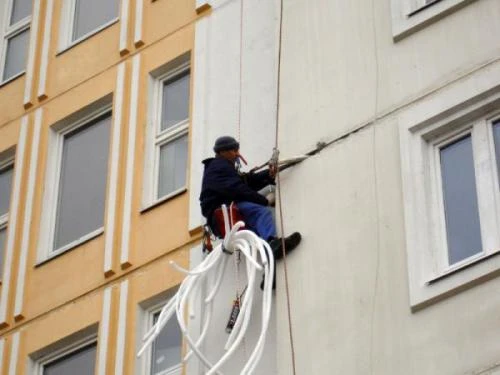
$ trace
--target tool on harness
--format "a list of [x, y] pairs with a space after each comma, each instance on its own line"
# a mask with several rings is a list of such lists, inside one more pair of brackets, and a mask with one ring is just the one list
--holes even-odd
[[240, 296], [236, 295], [236, 299], [233, 302], [233, 303], [229, 319], [226, 327], [226, 331], [227, 333], [231, 333], [233, 329], [239, 314], [240, 313], [241, 301], [245, 293], [248, 286], [249, 285], [247, 285]]
[[202, 248], [203, 253], [208, 253], [212, 252], [213, 248], [211, 237], [212, 237], [212, 232], [209, 226], [204, 224], [203, 229]]

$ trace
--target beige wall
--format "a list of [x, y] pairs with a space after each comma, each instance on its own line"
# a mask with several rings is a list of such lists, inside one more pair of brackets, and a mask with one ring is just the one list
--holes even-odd
[[[54, 0], [50, 35], [43, 34], [48, 1], [42, 0], [35, 54], [35, 69], [31, 94], [31, 106], [23, 107], [25, 74], [0, 88], [0, 153], [18, 144], [22, 116], [27, 115], [28, 123], [24, 164], [15, 167], [22, 170], [21, 184], [10, 278], [6, 320], [0, 333], [0, 339], [5, 339], [0, 374], [7, 374], [12, 363], [17, 364], [17, 374], [25, 374], [28, 356], [88, 326], [99, 324], [99, 341], [102, 337], [103, 297], [105, 289], [111, 288], [109, 338], [106, 356], [106, 373], [114, 373], [121, 282], [129, 279], [129, 291], [126, 306], [125, 374], [133, 374], [136, 366], [136, 335], [138, 304], [173, 288], [181, 281], [181, 275], [167, 266], [172, 259], [184, 266], [188, 265], [189, 247], [198, 242], [198, 234], [190, 235], [188, 228], [188, 193], [183, 193], [145, 212], [141, 212], [145, 137], [148, 109], [148, 76], [151, 71], [192, 50], [194, 41], [194, 24], [201, 15], [196, 14], [195, 1], [174, 0], [143, 1], [142, 43], [137, 46], [133, 44], [136, 21], [136, 1], [129, 1], [127, 53], [119, 54], [120, 21], [61, 53], [57, 51], [62, 0]], [[104, 275], [104, 245], [107, 227], [102, 234], [45, 263], [37, 265], [37, 250], [40, 236], [50, 131], [52, 126], [88, 105], [109, 94], [113, 95], [113, 119], [117, 113], [116, 91], [118, 66], [123, 61], [125, 65], [124, 89], [120, 129], [116, 201], [116, 213], [113, 238], [112, 272]], [[24, 295], [22, 313], [14, 319], [14, 304], [17, 293], [17, 278], [23, 233], [35, 113], [40, 107], [43, 111], [34, 190], [26, 273], [23, 286]], [[131, 106], [137, 106], [137, 124], [131, 210], [129, 267], [120, 266], [121, 234], [123, 221], [126, 167]], [[45, 97], [37, 98], [43, 39], [50, 37]], [[132, 57], [141, 54], [138, 101], [131, 104]], [[17, 356], [12, 344], [16, 333], [20, 333]]]

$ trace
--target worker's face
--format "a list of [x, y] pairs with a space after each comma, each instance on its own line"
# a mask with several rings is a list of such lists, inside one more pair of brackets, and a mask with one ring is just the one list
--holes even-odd
[[223, 158], [232, 162], [235, 162], [239, 156], [239, 150], [235, 150], [228, 150], [222, 151], [218, 154]]

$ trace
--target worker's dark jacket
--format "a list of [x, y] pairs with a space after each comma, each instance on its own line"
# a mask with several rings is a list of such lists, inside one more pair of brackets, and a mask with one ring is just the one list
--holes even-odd
[[238, 202], [245, 201], [267, 206], [268, 202], [266, 198], [256, 192], [269, 184], [274, 184], [274, 180], [269, 175], [267, 170], [257, 173], [249, 173], [242, 176], [236, 170], [233, 163], [221, 157], [204, 159], [203, 164], [205, 166], [200, 197], [201, 208], [203, 216], [206, 216], [210, 225], [213, 211], [218, 208], [223, 204], [229, 205], [232, 202]]

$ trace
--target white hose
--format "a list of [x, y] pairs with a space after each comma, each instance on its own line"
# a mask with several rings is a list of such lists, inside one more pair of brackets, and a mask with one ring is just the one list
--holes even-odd
[[[274, 275], [274, 259], [272, 250], [267, 243], [253, 232], [243, 229], [245, 224], [239, 220], [231, 229], [227, 208], [223, 206], [226, 234], [222, 244], [218, 245], [202, 262], [191, 270], [187, 270], [170, 261], [171, 266], [186, 275], [174, 297], [164, 306], [156, 323], [146, 334], [143, 339], [143, 344], [138, 353], [140, 357], [157, 337], [175, 313], [180, 328], [188, 346], [188, 352], [184, 358], [184, 362], [196, 356], [206, 368], [206, 375], [221, 374], [220, 368], [233, 356], [246, 334], [250, 323], [253, 304], [256, 296], [261, 294], [255, 286], [256, 282], [257, 272], [265, 271], [264, 290], [261, 297], [263, 302], [261, 311], [262, 317], [261, 330], [255, 346], [247, 362], [243, 364], [241, 374], [248, 375], [253, 374], [262, 356], [271, 313], [272, 301], [272, 286]], [[220, 288], [229, 258], [237, 250], [246, 257], [246, 269], [248, 284], [244, 297], [241, 302], [239, 314], [225, 345], [225, 353], [214, 363], [207, 359], [200, 349], [205, 339], [213, 317], [213, 302]], [[203, 301], [205, 308], [202, 330], [196, 342], [190, 335], [187, 328], [185, 309], [187, 303], [191, 308], [196, 299], [200, 298], [205, 281], [207, 285], [207, 296]], [[194, 319], [194, 311], [190, 308], [189, 318]]]

